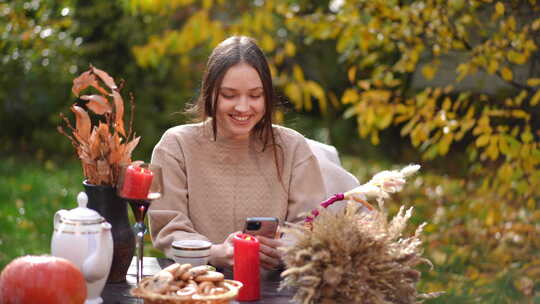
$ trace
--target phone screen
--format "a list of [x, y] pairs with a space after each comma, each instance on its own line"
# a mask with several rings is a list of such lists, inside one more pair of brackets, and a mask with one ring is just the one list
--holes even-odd
[[279, 221], [276, 217], [250, 217], [246, 219], [245, 227], [243, 232], [249, 234], [257, 236], [257, 235], [261, 235], [270, 238], [275, 238], [278, 227]]

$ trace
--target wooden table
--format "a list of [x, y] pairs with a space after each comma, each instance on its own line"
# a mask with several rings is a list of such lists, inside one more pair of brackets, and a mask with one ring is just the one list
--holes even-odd
[[[253, 302], [241, 302], [233, 301], [230, 303], [251, 303], [274, 304], [290, 303], [293, 293], [291, 290], [286, 290], [278, 291], [280, 279], [279, 272], [269, 272], [261, 275], [261, 300]], [[104, 304], [129, 303], [143, 303], [143, 301], [130, 295], [130, 289], [136, 285], [136, 279], [135, 275], [136, 271], [134, 259], [127, 275], [127, 282], [123, 283], [107, 284], [102, 293]], [[145, 257], [143, 261], [144, 275], [153, 275], [161, 269], [173, 263], [171, 259]], [[229, 271], [224, 271], [226, 278], [232, 279], [232, 273]]]

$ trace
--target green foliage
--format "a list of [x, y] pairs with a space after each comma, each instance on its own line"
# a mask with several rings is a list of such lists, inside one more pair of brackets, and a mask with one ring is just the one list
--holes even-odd
[[58, 84], [67, 85], [77, 66], [73, 59], [78, 55], [78, 47], [83, 40], [74, 33], [75, 23], [72, 17], [73, 11], [70, 5], [71, 1], [17, 1], [0, 1], [0, 71], [0, 102], [2, 109], [0, 116], [3, 126], [0, 138], [7, 145], [17, 145], [20, 150], [29, 149], [30, 143], [35, 142], [41, 143], [43, 148], [53, 147], [47, 139], [48, 134], [39, 127], [50, 123], [55, 120], [58, 108], [66, 101], [70, 100], [68, 91], [62, 91]]

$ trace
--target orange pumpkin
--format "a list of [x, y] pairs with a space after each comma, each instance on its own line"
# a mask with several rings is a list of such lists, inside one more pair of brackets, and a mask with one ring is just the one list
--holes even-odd
[[13, 304], [17, 303], [24, 304], [30, 303], [53, 304], [83, 304], [87, 295], [85, 280], [80, 270], [73, 263], [66, 259], [52, 256], [33, 256], [27, 255], [13, 260], [4, 268], [0, 275], [0, 303], [7, 304]]

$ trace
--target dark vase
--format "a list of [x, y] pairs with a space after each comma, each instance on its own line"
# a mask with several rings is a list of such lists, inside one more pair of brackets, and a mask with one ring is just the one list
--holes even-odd
[[110, 272], [108, 277], [107, 282], [112, 283], [126, 282], [126, 275], [133, 257], [135, 246], [134, 234], [128, 218], [127, 202], [121, 199], [116, 193], [116, 188], [111, 186], [96, 185], [88, 184], [85, 179], [83, 183], [88, 199], [87, 207], [96, 211], [110, 223], [112, 227], [112, 234], [114, 247], [113, 258]]

